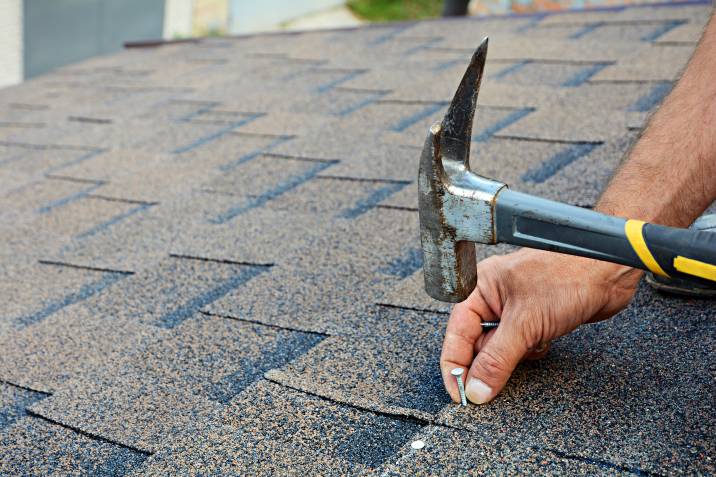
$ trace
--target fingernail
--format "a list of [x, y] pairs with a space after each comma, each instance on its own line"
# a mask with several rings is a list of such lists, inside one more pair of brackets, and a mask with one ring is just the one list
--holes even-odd
[[475, 378], [469, 378], [466, 388], [466, 397], [472, 402], [476, 404], [483, 404], [489, 401], [492, 397], [492, 388], [482, 381]]

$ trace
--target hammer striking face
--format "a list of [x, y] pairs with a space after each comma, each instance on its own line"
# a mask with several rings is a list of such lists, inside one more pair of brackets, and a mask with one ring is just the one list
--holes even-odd
[[495, 235], [492, 217], [495, 197], [504, 184], [477, 175], [470, 171], [469, 161], [472, 126], [480, 84], [484, 71], [488, 42], [486, 37], [475, 52], [442, 122], [431, 127], [421, 155], [418, 185], [421, 237], [426, 289], [431, 296], [441, 301], [456, 302], [464, 300], [475, 287], [477, 278], [474, 242], [495, 243]]

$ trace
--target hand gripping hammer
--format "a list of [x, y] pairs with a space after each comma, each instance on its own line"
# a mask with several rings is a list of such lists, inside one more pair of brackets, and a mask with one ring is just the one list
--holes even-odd
[[473, 118], [487, 53], [488, 40], [484, 39], [474, 54], [442, 122], [431, 127], [421, 155], [419, 174], [419, 212], [426, 292], [435, 299], [448, 302], [462, 302], [474, 289], [477, 281], [474, 243], [490, 244], [505, 243], [603, 260], [648, 270], [658, 275], [690, 279], [698, 283], [713, 286], [716, 281], [716, 233], [687, 229], [672, 228], [608, 215], [510, 190], [504, 183], [479, 175], [471, 170], [469, 160]]

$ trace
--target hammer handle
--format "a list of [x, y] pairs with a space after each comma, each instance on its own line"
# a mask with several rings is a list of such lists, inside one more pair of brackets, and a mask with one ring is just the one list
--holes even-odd
[[505, 243], [587, 257], [616, 263], [651, 271], [657, 275], [686, 278], [698, 282], [716, 282], [716, 233], [698, 230], [673, 228], [610, 216], [595, 211], [544, 199], [505, 188], [497, 196], [495, 203], [495, 229], [497, 242]]

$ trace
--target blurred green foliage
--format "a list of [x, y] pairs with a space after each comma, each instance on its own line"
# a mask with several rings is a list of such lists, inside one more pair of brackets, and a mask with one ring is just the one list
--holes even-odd
[[442, 0], [349, 0], [346, 5], [358, 16], [365, 20], [373, 22], [383, 22], [409, 20], [436, 17], [440, 16], [443, 2]]

